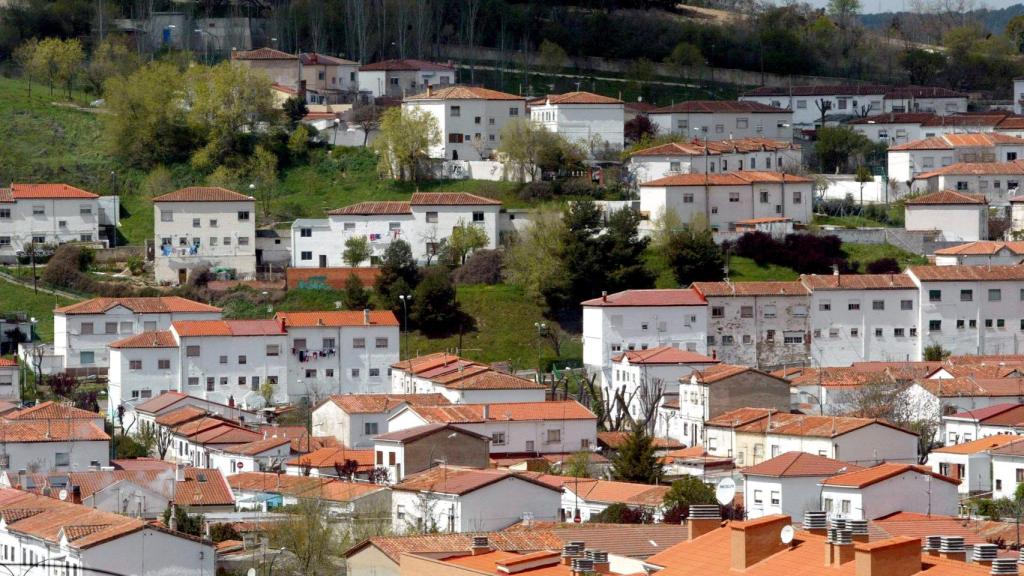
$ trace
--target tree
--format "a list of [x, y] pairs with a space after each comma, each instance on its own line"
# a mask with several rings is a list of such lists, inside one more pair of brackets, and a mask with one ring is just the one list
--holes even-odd
[[724, 277], [724, 261], [721, 249], [714, 241], [711, 230], [696, 230], [692, 227], [670, 233], [662, 252], [679, 286], [686, 286], [697, 281], [718, 281]]
[[571, 62], [565, 50], [557, 44], [545, 38], [541, 43], [538, 53], [538, 63], [540, 69], [549, 75], [556, 75], [569, 65]]
[[665, 495], [663, 501], [664, 509], [668, 511], [675, 510], [681, 512], [683, 517], [688, 517], [688, 510], [690, 505], [699, 504], [716, 504], [716, 491], [696, 476], [686, 475], [672, 483], [670, 490]]
[[435, 336], [449, 334], [460, 325], [463, 319], [463, 315], [456, 299], [456, 291], [448, 270], [442, 267], [436, 267], [427, 270], [414, 292], [412, 307], [410, 311], [411, 316], [418, 326], [420, 331], [430, 336]]
[[382, 173], [396, 179], [418, 181], [421, 173], [421, 166], [427, 162], [431, 148], [442, 143], [437, 118], [432, 114], [418, 107], [402, 107], [390, 108], [383, 114], [378, 137], [371, 146], [379, 155], [379, 168]]
[[894, 258], [889, 258], [880, 258], [869, 263], [866, 268], [866, 272], [869, 274], [898, 274], [902, 271], [899, 262]]
[[589, 478], [593, 477], [593, 473], [591, 465], [591, 454], [586, 451], [581, 451], [574, 454], [556, 470], [552, 473], [575, 478]]
[[114, 37], [107, 37], [94, 48], [90, 58], [84, 68], [84, 78], [93, 93], [102, 94], [105, 82], [110, 78], [116, 76], [126, 76], [141, 66], [137, 54], [129, 50], [127, 44]]
[[689, 42], [679, 42], [675, 47], [665, 61], [677, 68], [677, 72], [681, 73], [685, 71], [689, 68], [698, 67], [704, 65], [704, 57], [699, 47]]
[[285, 115], [288, 119], [290, 126], [294, 129], [309, 112], [308, 107], [304, 99], [296, 95], [288, 98], [283, 105]]
[[577, 147], [558, 134], [553, 133], [529, 119], [516, 119], [506, 123], [501, 132], [497, 152], [502, 161], [506, 176], [510, 175], [518, 181], [535, 180], [539, 177], [541, 170], [556, 171], [573, 167], [582, 161], [582, 153]]
[[1024, 53], [1024, 15], [1018, 14], [1009, 20], [1005, 29], [1005, 34], [1019, 53]]
[[162, 165], [156, 165], [143, 179], [138, 188], [145, 198], [152, 198], [173, 191], [175, 186], [171, 171]]
[[920, 85], [931, 85], [946, 66], [946, 56], [940, 52], [936, 52], [915, 48], [908, 48], [900, 57], [900, 63], [907, 72], [911, 84]]
[[847, 168], [851, 157], [866, 153], [871, 147], [871, 142], [866, 136], [848, 126], [824, 127], [817, 129], [817, 140], [815, 144], [815, 152], [818, 156], [822, 172], [841, 171]]
[[652, 484], [659, 484], [664, 473], [662, 464], [656, 453], [656, 449], [653, 438], [649, 434], [644, 426], [634, 425], [623, 444], [612, 458], [611, 474], [614, 480]]
[[372, 252], [368, 239], [364, 236], [352, 236], [346, 240], [342, 257], [347, 266], [352, 267], [358, 267], [361, 263], [370, 259]]
[[227, 540], [241, 540], [242, 536], [235, 529], [231, 523], [214, 523], [209, 526], [209, 537], [215, 544]]
[[535, 212], [528, 225], [506, 251], [505, 263], [506, 277], [509, 282], [517, 286], [536, 301], [540, 301], [551, 286], [560, 284], [565, 273], [561, 259], [562, 239], [566, 233], [565, 223], [559, 210], [550, 206], [542, 206]]
[[316, 498], [314, 494], [309, 494], [295, 505], [289, 518], [280, 522], [276, 522], [268, 529], [267, 534], [272, 548], [283, 548], [293, 555], [282, 558], [275, 567], [275, 574], [281, 573], [299, 575], [334, 573], [337, 569], [332, 560], [332, 555], [340, 546], [338, 532], [331, 523], [329, 517], [330, 509], [328, 500]]
[[[170, 505], [163, 511], [163, 521], [166, 526], [174, 526], [177, 531], [194, 536], [203, 536], [204, 520], [203, 515], [189, 515], [183, 507], [179, 507], [174, 505]], [[172, 524], [172, 514], [174, 522]]]
[[351, 310], [362, 310], [370, 307], [370, 294], [364, 287], [362, 282], [356, 274], [352, 273], [346, 280], [342, 297], [345, 308]]
[[376, 291], [387, 308], [399, 313], [402, 311], [402, 303], [398, 297], [402, 295], [411, 295], [419, 281], [419, 271], [408, 242], [400, 239], [391, 242], [386, 249], [376, 285]]
[[481, 249], [473, 252], [466, 260], [464, 264], [454, 271], [452, 280], [459, 284], [479, 284], [492, 285], [501, 283], [504, 263], [504, 251], [495, 249]]
[[948, 357], [951, 353], [942, 347], [942, 345], [938, 343], [934, 343], [924, 348], [924, 361], [941, 361]]
[[638, 115], [624, 123], [624, 136], [626, 141], [634, 143], [642, 142], [647, 139], [652, 139], [657, 135], [658, 127], [645, 115]]
[[484, 248], [488, 245], [489, 239], [487, 233], [482, 227], [471, 224], [460, 219], [448, 239], [447, 246], [450, 258], [450, 265], [457, 266], [465, 264], [468, 256], [477, 250]]
[[649, 524], [653, 522], [653, 515], [648, 507], [631, 507], [619, 502], [610, 505], [596, 515], [591, 516], [590, 521], [596, 523], [625, 524]]
[[246, 164], [246, 173], [243, 178], [255, 187], [255, 195], [260, 204], [263, 218], [269, 222], [271, 214], [271, 204], [277, 193], [277, 178], [278, 160], [276, 155], [269, 149], [261, 144], [257, 144], [251, 157]]
[[363, 133], [363, 147], [367, 145], [369, 134], [379, 129], [381, 122], [381, 116], [378, 109], [375, 105], [371, 104], [353, 108], [351, 112], [350, 122], [360, 128]]
[[38, 71], [35, 66], [35, 56], [38, 46], [38, 39], [32, 38], [19, 45], [13, 52], [12, 57], [14, 61], [22, 71], [28, 82], [28, 95], [31, 100], [32, 94], [32, 83], [33, 79], [38, 77]]
[[160, 163], [172, 164], [188, 157], [195, 145], [196, 137], [186, 123], [180, 95], [185, 89], [184, 77], [175, 65], [165, 62], [155, 62], [138, 70], [127, 77], [112, 77], [105, 83], [104, 96], [109, 113], [101, 116], [104, 128], [104, 139], [108, 151], [119, 160], [131, 165], [147, 167]]
[[260, 394], [264, 401], [266, 407], [273, 405], [273, 402], [276, 391], [275, 383], [268, 378], [261, 384], [260, 390]]
[[69, 400], [73, 398], [80, 384], [77, 378], [70, 375], [65, 372], [61, 372], [52, 375], [48, 377], [46, 383], [52, 393], [61, 398]]

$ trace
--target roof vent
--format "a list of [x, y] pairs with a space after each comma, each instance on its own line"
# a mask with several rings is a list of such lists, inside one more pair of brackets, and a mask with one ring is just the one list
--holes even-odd
[[846, 529], [847, 525], [846, 523], [846, 519], [840, 518], [833, 518], [831, 521], [831, 529], [841, 530]]
[[1017, 575], [1018, 573], [1017, 561], [1012, 558], [995, 558], [992, 562], [990, 574], [995, 575]]
[[806, 530], [827, 530], [827, 512], [823, 511], [805, 511], [803, 521], [803, 528]]
[[998, 558], [998, 547], [996, 544], [986, 543], [981, 543], [973, 545], [972, 562], [990, 562]]
[[473, 547], [489, 547], [489, 538], [485, 535], [483, 536], [474, 536], [472, 542]]
[[923, 543], [923, 550], [931, 550], [938, 551], [941, 545], [942, 537], [937, 535], [933, 535], [929, 536], [926, 536]]
[[579, 557], [581, 553], [581, 549], [572, 543], [568, 543], [563, 546], [562, 554], [561, 554], [563, 558], [575, 558]]
[[584, 574], [593, 572], [594, 568], [594, 560], [586, 558], [574, 558], [571, 565], [572, 572], [579, 574]]
[[964, 537], [958, 536], [942, 536], [939, 549], [940, 552], [949, 553], [965, 552], [965, 541]]
[[694, 504], [689, 507], [689, 519], [708, 519], [721, 520], [720, 506], [713, 504]]
[[846, 529], [839, 530], [834, 528], [831, 532], [831, 543], [838, 545], [852, 545], [853, 541], [851, 531]]
[[868, 534], [868, 520], [851, 520], [853, 519], [847, 521], [847, 526], [853, 535], [864, 535]]

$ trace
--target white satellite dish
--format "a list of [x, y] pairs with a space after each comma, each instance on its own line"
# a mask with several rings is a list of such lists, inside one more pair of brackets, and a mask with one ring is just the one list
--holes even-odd
[[782, 543], [787, 545], [791, 543], [794, 539], [795, 531], [792, 525], [786, 525], [781, 529], [780, 536]]
[[728, 506], [732, 504], [736, 493], [736, 482], [731, 478], [723, 478], [718, 484], [716, 488], [716, 499], [719, 504], [723, 506]]
[[67, 490], [63, 489], [59, 492], [58, 496], [61, 501], [66, 501], [68, 496], [68, 494]]

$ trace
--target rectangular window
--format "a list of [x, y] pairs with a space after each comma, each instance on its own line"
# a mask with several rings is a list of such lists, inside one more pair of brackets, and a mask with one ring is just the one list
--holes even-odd
[[851, 328], [850, 331], [850, 336], [854, 338], [860, 337], [859, 336], [859, 328]]
[[712, 318], [720, 318], [724, 317], [724, 306], [713, 306], [711, 309], [711, 314]]
[[510, 107], [509, 112], [509, 116], [519, 116], [519, 109], [516, 107]]
[[279, 355], [280, 351], [280, 345], [266, 345], [266, 356], [271, 357], [275, 357]]
[[932, 302], [940, 302], [942, 298], [941, 294], [941, 290], [936, 289], [932, 289], [928, 291], [929, 301]]
[[105, 334], [118, 334], [118, 322], [106, 322], [104, 326]]
[[913, 310], [913, 300], [901, 300], [901, 310]]
[[872, 309], [882, 311], [880, 310], [885, 310], [885, 304], [884, 300], [874, 300], [872, 303]]
[[684, 193], [683, 196], [683, 203], [693, 203], [694, 201], [694, 194], [690, 193]]
[[546, 430], [546, 443], [549, 444], [557, 443], [561, 441], [561, 430], [557, 429], [551, 430]]
[[376, 337], [375, 340], [375, 348], [380, 349], [387, 349], [389, 346], [389, 342], [387, 337]]
[[216, 219], [210, 219], [209, 222], [209, 227], [214, 228], [218, 227], [218, 220]]
[[246, 377], [244, 376], [239, 376], [238, 379], [238, 385], [243, 387], [246, 386]]
[[219, 358], [219, 363], [223, 365], [229, 364], [228, 363], [228, 356], [226, 355], [220, 355]]
[[434, 211], [429, 211], [425, 213], [426, 223], [438, 223], [438, 212]]
[[377, 435], [379, 432], [379, 424], [376, 422], [364, 422], [364, 435]]
[[93, 323], [89, 322], [83, 322], [80, 326], [80, 335], [92, 335], [94, 332], [94, 328]]
[[473, 212], [472, 215], [472, 222], [477, 223], [479, 223], [484, 222], [485, 218], [484, 216], [484, 212]]
[[168, 359], [158, 359], [158, 369], [163, 370], [169, 370], [170, 368], [170, 360]]
[[831, 310], [830, 301], [828, 300], [823, 300], [819, 302], [819, 310], [822, 311], [829, 311]]
[[322, 349], [334, 349], [336, 346], [336, 340], [333, 338], [322, 338]]
[[238, 363], [239, 365], [243, 365], [247, 364], [247, 356], [245, 355], [239, 355], [238, 358]]
[[191, 345], [186, 347], [186, 357], [200, 357], [200, 346], [195, 345]]
[[360, 376], [360, 372], [359, 368], [352, 368], [350, 372], [352, 378], [357, 378]]
[[995, 301], [1001, 301], [1001, 289], [988, 289], [988, 301], [994, 302]]
[[142, 360], [129, 360], [129, 369], [135, 371], [142, 370], [143, 367]]
[[961, 289], [960, 292], [960, 301], [965, 302], [969, 302], [973, 300], [973, 291], [969, 289]]
[[903, 337], [905, 333], [903, 328], [894, 328], [894, 336], [897, 337]]
[[303, 238], [311, 237], [312, 235], [312, 229], [310, 228], [301, 228], [300, 231], [300, 237], [305, 237]]
[[238, 211], [237, 213], [237, 217], [239, 221], [248, 221], [250, 218], [250, 212], [248, 211]]
[[192, 221], [193, 228], [200, 228], [201, 226], [201, 219], [199, 218], [193, 218]]
[[759, 195], [760, 203], [764, 204], [769, 202], [769, 193], [766, 191], [760, 191]]
[[738, 203], [740, 200], [740, 193], [738, 192], [730, 192], [729, 195], [729, 202], [734, 203]]
[[754, 490], [754, 502], [758, 504], [762, 504], [763, 502], [763, 490]]
[[794, 204], [801, 204], [802, 202], [802, 192], [800, 191], [793, 191], [792, 196], [793, 205]]
[[302, 251], [300, 254], [300, 259], [304, 261], [312, 260], [312, 252], [310, 251]]
[[763, 309], [763, 314], [764, 318], [776, 318], [776, 306], [772, 305], [765, 305]]
[[461, 107], [459, 106], [451, 106], [450, 109], [450, 116], [453, 117], [460, 117], [461, 115]]
[[55, 455], [54, 464], [59, 467], [70, 466], [70, 452], [57, 452]]
[[753, 318], [753, 306], [741, 306], [741, 318]]
[[934, 332], [941, 331], [941, 320], [929, 320], [929, 331]]
[[365, 338], [359, 337], [361, 338], [353, 338], [352, 347], [356, 349], [364, 349], [366, 346]]
[[883, 337], [883, 329], [881, 328], [875, 328], [874, 331], [875, 337], [879, 338]]
[[853, 311], [860, 310], [860, 304], [859, 300], [850, 300], [848, 303], [848, 310]]
[[248, 246], [249, 244], [249, 237], [245, 236], [242, 236], [238, 238], [238, 245], [241, 246]]
[[380, 375], [380, 369], [378, 368], [370, 368], [369, 371], [369, 376], [372, 377], [379, 377]]

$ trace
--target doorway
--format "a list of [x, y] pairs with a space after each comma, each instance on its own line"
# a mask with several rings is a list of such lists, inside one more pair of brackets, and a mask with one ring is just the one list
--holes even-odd
[[185, 269], [179, 269], [178, 272], [178, 283], [181, 284], [185, 284], [187, 281], [187, 270]]

